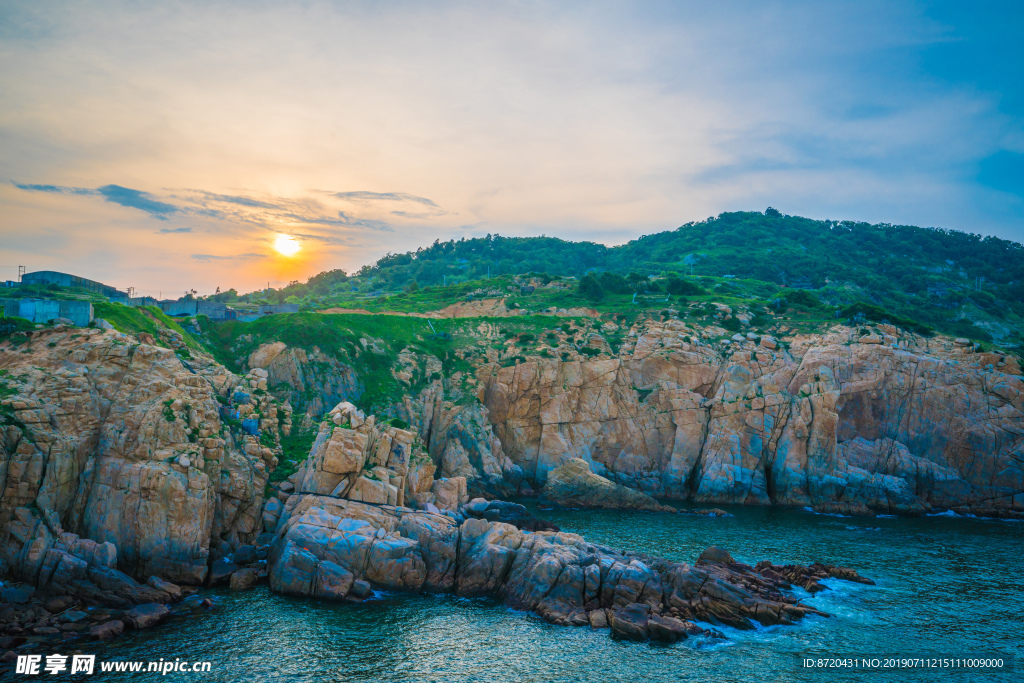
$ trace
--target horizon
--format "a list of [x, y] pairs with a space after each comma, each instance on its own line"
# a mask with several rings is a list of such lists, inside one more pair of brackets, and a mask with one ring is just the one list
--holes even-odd
[[385, 255], [462, 237], [542, 235], [611, 246], [729, 211], [775, 208], [791, 216], [937, 227], [1024, 242], [1024, 54], [1012, 37], [1014, 5], [967, 11], [950, 3], [736, 3], [714, 8], [667, 3], [473, 6], [302, 2], [254, 7], [228, 2], [145, 8], [109, 1], [102, 12], [76, 6], [0, 6], [0, 88], [8, 103], [0, 112], [1, 279], [16, 279], [16, 267], [69, 272], [155, 297], [160, 291], [275, 288], [331, 269], [355, 270]]

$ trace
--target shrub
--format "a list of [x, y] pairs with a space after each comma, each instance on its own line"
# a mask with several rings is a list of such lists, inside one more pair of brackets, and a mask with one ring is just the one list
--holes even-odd
[[578, 286], [579, 293], [591, 301], [599, 301], [605, 297], [605, 290], [598, 278], [592, 274], [588, 274], [581, 279]]
[[695, 283], [676, 277], [669, 277], [666, 286], [666, 290], [669, 294], [683, 296], [702, 295], [708, 292]]
[[822, 305], [821, 301], [813, 294], [805, 290], [794, 290], [786, 289], [779, 292], [776, 296], [777, 299], [784, 299], [789, 305], [800, 306], [806, 308], [820, 308]]

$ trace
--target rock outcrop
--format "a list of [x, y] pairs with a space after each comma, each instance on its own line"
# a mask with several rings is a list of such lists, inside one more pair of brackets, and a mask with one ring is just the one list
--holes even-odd
[[269, 531], [278, 527], [278, 518], [287, 507], [285, 503], [297, 494], [315, 494], [368, 503], [396, 506], [409, 505], [453, 512], [469, 500], [465, 477], [434, 479], [435, 468], [416, 433], [388, 425], [378, 424], [375, 416], [366, 416], [351, 403], [342, 402], [332, 409], [321, 424], [309, 456], [289, 479], [288, 491], [279, 490], [277, 499], [266, 506], [263, 516], [264, 526]]
[[567, 461], [551, 472], [541, 495], [541, 501], [546, 504], [564, 508], [595, 508], [665, 512], [676, 512], [675, 508], [658, 503], [654, 498], [640, 491], [613, 482], [590, 471], [589, 465], [582, 459], [576, 458]]
[[407, 396], [398, 410], [401, 417], [415, 428], [440, 477], [462, 477], [472, 482], [475, 492], [492, 497], [509, 497], [519, 493], [523, 477], [522, 470], [503, 454], [501, 442], [493, 432], [486, 407], [478, 402], [458, 403], [446, 399], [442, 381], [435, 381], [417, 396]]
[[525, 532], [507, 524], [472, 517], [461, 524], [446, 516], [385, 505], [380, 506], [310, 494], [288, 499], [270, 555], [269, 587], [280, 593], [330, 599], [363, 599], [369, 589], [414, 592], [453, 592], [462, 596], [497, 596], [514, 608], [533, 611], [554, 624], [606, 626], [627, 637], [670, 641], [703, 631], [691, 622], [696, 620], [748, 629], [755, 624], [792, 624], [808, 614], [826, 615], [800, 603], [790, 590], [794, 584], [820, 591], [820, 579], [830, 577], [870, 583], [851, 570], [822, 565], [777, 567], [766, 562], [754, 567], [736, 562], [725, 552], [705, 553], [694, 566], [593, 545], [578, 535], [553, 531]]
[[[269, 396], [258, 396], [258, 377], [239, 378], [205, 356], [195, 355], [186, 362], [172, 351], [113, 331], [56, 328], [31, 331], [25, 344], [0, 344], [0, 368], [4, 397], [0, 405], [0, 521], [5, 567], [20, 579], [36, 585], [96, 596], [116, 595], [130, 603], [167, 601], [149, 594], [157, 590], [133, 583], [154, 576], [178, 583], [202, 583], [211, 558], [253, 538], [259, 531], [267, 472], [277, 463], [277, 408]], [[232, 412], [232, 428], [221, 418], [224, 411]], [[247, 396], [245, 405], [235, 402], [236, 393]]]
[[880, 324], [871, 335], [839, 325], [826, 334], [772, 338], [752, 334], [716, 343], [711, 334], [726, 331], [673, 321], [636, 323], [616, 354], [605, 352], [588, 359], [531, 358], [508, 367], [492, 361], [478, 365], [479, 395], [504, 453], [533, 485], [541, 488], [555, 469], [574, 457], [592, 463], [596, 474], [655, 496], [708, 503], [771, 504], [820, 507], [860, 505], [873, 512], [908, 514], [959, 507], [982, 515], [1024, 515], [1024, 386], [1016, 360], [1011, 356], [977, 352], [945, 338], [925, 339]]
[[247, 367], [252, 370], [258, 369], [265, 372], [266, 382], [264, 389], [270, 389], [284, 403], [304, 413], [299, 428], [307, 428], [337, 403], [355, 399], [361, 392], [361, 387], [353, 369], [315, 347], [309, 350], [288, 346], [283, 342], [278, 341], [261, 345], [244, 360]]

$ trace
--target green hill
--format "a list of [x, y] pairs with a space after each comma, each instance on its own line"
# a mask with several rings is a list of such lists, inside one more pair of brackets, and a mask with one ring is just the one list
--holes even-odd
[[[797, 291], [809, 293], [820, 313], [836, 317], [853, 309], [863, 317], [892, 317], [952, 334], [1009, 346], [1020, 346], [1024, 320], [1024, 246], [1015, 242], [950, 230], [846, 221], [822, 221], [784, 215], [770, 208], [767, 212], [735, 212], [650, 235], [614, 247], [588, 242], [573, 242], [550, 237], [510, 238], [496, 235], [436, 243], [411, 253], [391, 254], [351, 275], [333, 270], [260, 297], [270, 301], [299, 301], [310, 310], [330, 306], [358, 307], [373, 310], [428, 310], [491, 290], [508, 293], [513, 274], [540, 274], [546, 278], [576, 278], [585, 288], [573, 297], [562, 291], [551, 305], [617, 305], [634, 292], [686, 296], [717, 300], [728, 298], [778, 307], [792, 303]], [[594, 275], [601, 287], [595, 287], [587, 275]]]

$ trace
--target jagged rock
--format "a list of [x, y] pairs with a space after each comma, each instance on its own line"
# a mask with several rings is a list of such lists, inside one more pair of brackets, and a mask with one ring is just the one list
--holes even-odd
[[236, 591], [247, 590], [255, 586], [258, 578], [257, 570], [253, 568], [243, 568], [231, 574], [229, 581], [229, 585], [230, 589]]
[[735, 561], [729, 552], [718, 546], [709, 546], [699, 557], [697, 562], [703, 562], [725, 564], [733, 564]]
[[59, 596], [47, 600], [44, 606], [47, 611], [54, 614], [59, 613], [77, 604], [77, 600], [70, 596]]
[[242, 566], [256, 562], [257, 558], [257, 552], [255, 547], [251, 545], [243, 545], [236, 550], [233, 554], [232, 559], [235, 564]]
[[532, 515], [525, 506], [505, 501], [490, 501], [478, 516], [492, 522], [501, 522], [510, 524], [524, 531], [540, 531], [544, 530], [559, 531], [558, 527], [550, 522]]
[[571, 459], [552, 471], [542, 492], [542, 501], [553, 506], [569, 508], [600, 508], [675, 512], [675, 508], [663, 505], [644, 493], [612, 482], [592, 472], [587, 462], [581, 459]]
[[662, 642], [671, 643], [688, 637], [687, 627], [687, 623], [673, 617], [658, 615], [651, 615], [648, 620], [648, 631], [651, 640]]
[[89, 632], [90, 636], [95, 639], [104, 640], [108, 640], [122, 634], [125, 626], [123, 622], [119, 620], [113, 620], [92, 627]]
[[25, 584], [17, 586], [5, 586], [0, 594], [3, 601], [9, 603], [22, 604], [27, 603], [35, 591], [34, 587]]
[[[19, 353], [0, 352], [0, 367], [21, 379], [10, 385], [27, 399], [12, 402], [20, 427], [0, 431], [0, 471], [6, 472], [0, 503], [3, 550], [12, 572], [30, 581], [87, 581], [88, 568], [116, 566], [139, 579], [156, 576], [182, 583], [199, 584], [204, 580], [212, 543], [236, 545], [258, 532], [267, 463], [221, 437], [221, 406], [215, 397], [239, 380], [207, 356], [194, 355], [187, 368], [172, 350], [140, 342], [115, 331], [80, 329], [72, 335], [56, 330], [39, 330]], [[27, 517], [16, 511], [32, 509]]]
[[269, 571], [271, 590], [295, 595], [364, 599], [373, 587], [385, 590], [451, 592], [464, 596], [498, 596], [513, 608], [534, 611], [553, 624], [604, 626], [605, 620], [617, 634], [644, 639], [650, 637], [670, 641], [694, 632], [693, 619], [751, 629], [751, 622], [791, 624], [807, 614], [824, 614], [800, 604], [790, 590], [793, 585], [820, 591], [820, 579], [830, 577], [866, 582], [852, 570], [815, 564], [807, 567], [760, 564], [756, 568], [736, 563], [721, 549], [706, 550], [696, 566], [624, 553], [593, 545], [574, 534], [544, 531], [527, 533], [507, 524], [471, 517], [459, 526], [448, 517], [389, 506], [376, 506], [331, 497], [299, 494], [288, 501], [271, 553]]
[[468, 501], [467, 484], [465, 477], [460, 476], [433, 481], [432, 492], [435, 497], [435, 504], [441, 510], [456, 510]]
[[150, 603], [148, 604], [138, 605], [125, 613], [124, 618], [125, 623], [132, 628], [139, 629], [148, 628], [157, 624], [164, 620], [169, 614], [169, 610], [165, 605], [156, 603]]
[[210, 568], [207, 578], [207, 585], [213, 586], [227, 581], [239, 568], [238, 564], [226, 559], [222, 558], [213, 562]]
[[362, 580], [358, 580], [353, 583], [351, 590], [351, 594], [356, 598], [363, 599], [370, 597], [372, 593], [372, 586], [367, 582]]
[[308, 421], [327, 413], [328, 407], [358, 396], [360, 389], [358, 380], [352, 368], [340, 362], [336, 358], [317, 349], [308, 351], [298, 348], [292, 348], [281, 342], [272, 342], [261, 346], [248, 357], [247, 367], [266, 371], [266, 383], [272, 387], [290, 387], [287, 404], [304, 412]]
[[621, 637], [633, 640], [646, 640], [650, 638], [649, 625], [649, 606], [635, 603], [630, 604], [610, 611], [608, 618], [609, 625], [613, 633]]

